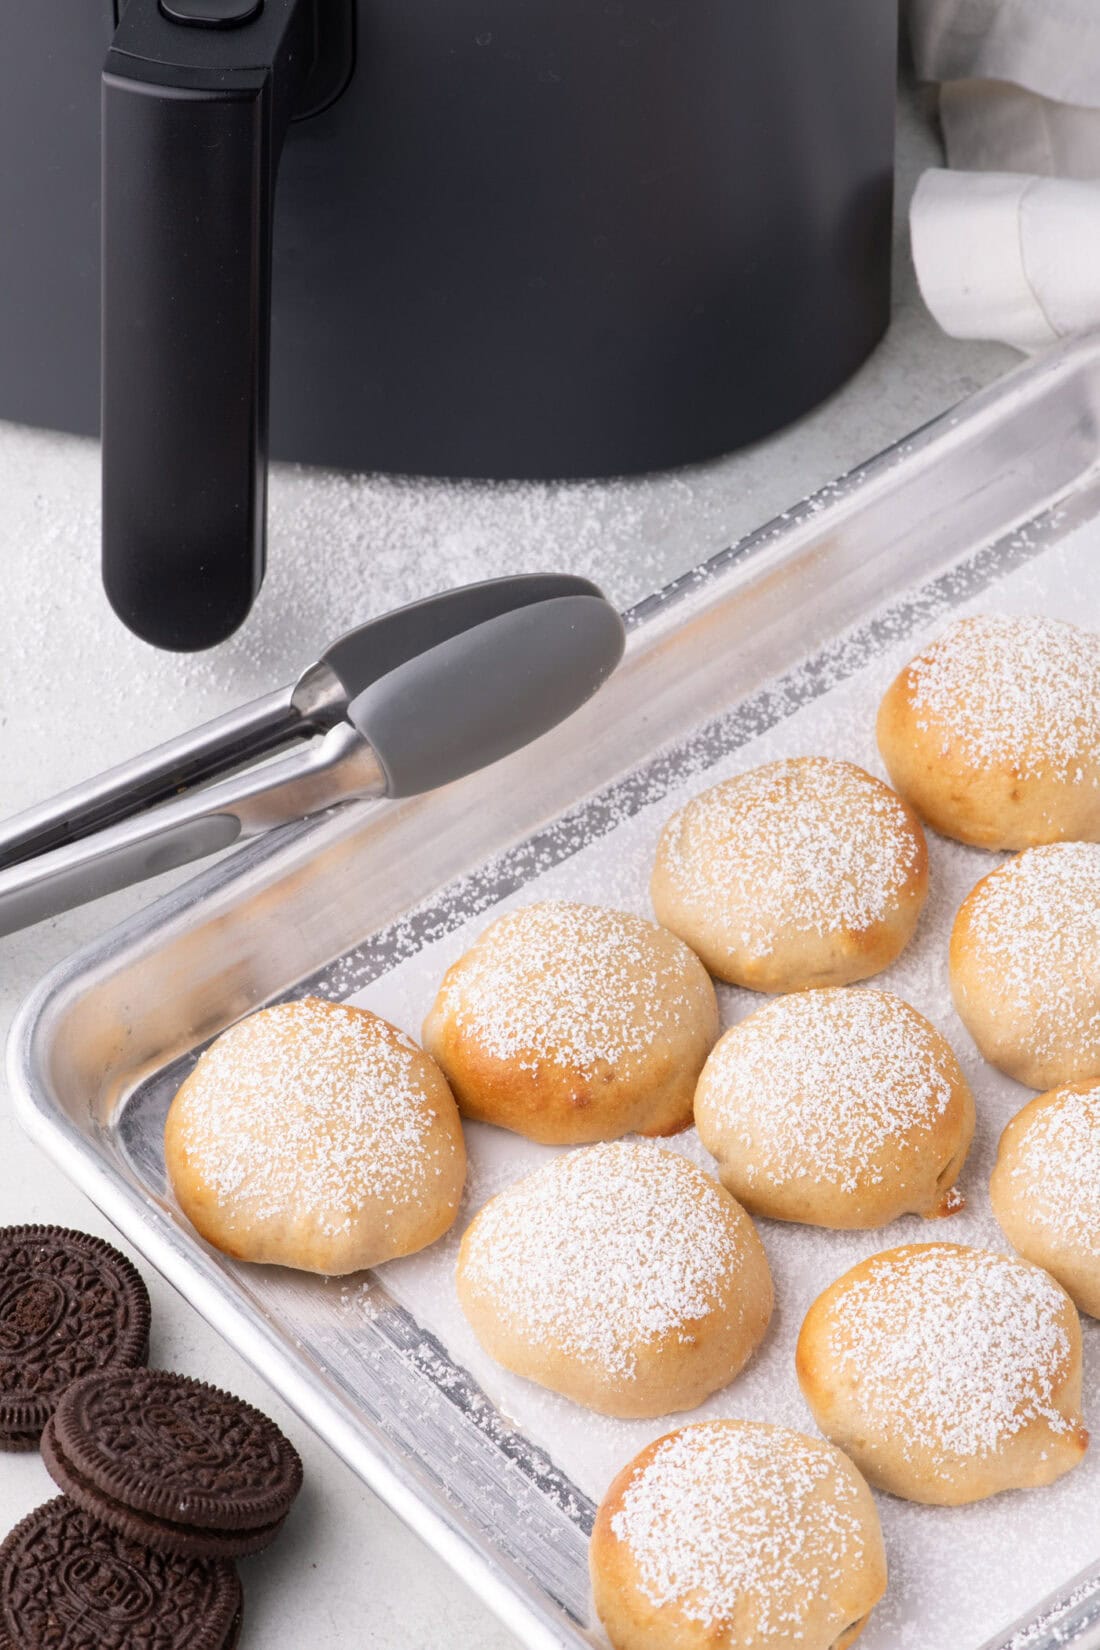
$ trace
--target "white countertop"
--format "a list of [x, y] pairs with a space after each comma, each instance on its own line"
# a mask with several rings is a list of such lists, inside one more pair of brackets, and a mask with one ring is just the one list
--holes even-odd
[[[991, 380], [1019, 358], [1006, 349], [953, 343], [931, 324], [915, 290], [903, 213], [919, 170], [938, 158], [922, 102], [907, 96], [900, 115], [898, 240], [893, 328], [872, 359], [843, 391], [792, 429], [741, 454], [691, 470], [606, 485], [462, 485], [343, 475], [281, 467], [271, 476], [269, 577], [254, 614], [239, 637], [208, 654], [189, 659], [155, 653], [130, 637], [111, 616], [98, 584], [98, 452], [93, 442], [0, 424], [0, 749], [3, 761], [0, 813], [7, 815], [296, 675], [324, 644], [353, 623], [435, 589], [479, 577], [551, 566], [591, 575], [625, 607]], [[270, 1552], [243, 1565], [247, 1604], [244, 1650], [335, 1650], [363, 1646], [504, 1650], [516, 1642], [469, 1592], [308, 1430], [182, 1300], [135, 1255], [151, 1287], [154, 1308], [152, 1361], [228, 1386], [273, 1413], [303, 1452], [307, 1486], [282, 1538]], [[101, 1216], [22, 1135], [5, 1102], [0, 1102], [0, 1222], [62, 1223], [115, 1237]], [[62, 957], [152, 897], [147, 885], [0, 943], [0, 1033], [30, 986]], [[37, 1455], [0, 1455], [0, 1534], [53, 1491]]]

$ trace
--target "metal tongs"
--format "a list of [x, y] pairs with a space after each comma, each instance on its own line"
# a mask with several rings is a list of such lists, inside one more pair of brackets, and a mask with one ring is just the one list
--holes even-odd
[[[441, 786], [512, 753], [568, 716], [595, 692], [620, 660], [625, 642], [622, 621], [595, 585], [576, 576], [549, 574], [505, 578], [458, 588], [387, 614], [340, 637], [292, 686], [261, 698], [12, 818], [0, 831], [0, 934], [5, 934], [282, 825], [355, 798], [410, 796]], [[309, 745], [255, 767], [259, 759], [304, 741]]]

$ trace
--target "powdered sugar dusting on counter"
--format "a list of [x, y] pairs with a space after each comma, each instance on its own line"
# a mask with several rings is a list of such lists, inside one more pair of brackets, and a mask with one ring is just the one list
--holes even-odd
[[[764, 1344], [735, 1383], [688, 1416], [646, 1423], [600, 1418], [502, 1371], [481, 1351], [458, 1306], [453, 1281], [459, 1236], [488, 1197], [558, 1152], [479, 1125], [467, 1126], [471, 1177], [454, 1232], [425, 1253], [379, 1269], [384, 1284], [474, 1377], [506, 1416], [587, 1494], [598, 1499], [616, 1472], [645, 1444], [687, 1420], [732, 1415], [814, 1432], [794, 1376], [794, 1344], [805, 1312], [818, 1293], [858, 1261], [882, 1249], [933, 1238], [1003, 1251], [1008, 1247], [989, 1209], [987, 1186], [1000, 1130], [1031, 1094], [984, 1064], [953, 1010], [947, 976], [947, 939], [956, 910], [971, 887], [1002, 858], [929, 835], [930, 893], [915, 939], [891, 968], [871, 981], [904, 997], [948, 1037], [974, 1090], [979, 1117], [974, 1146], [959, 1182], [968, 1207], [934, 1229], [912, 1216], [878, 1232], [828, 1232], [765, 1221], [758, 1222], [776, 1284], [777, 1310]], [[1100, 1492], [1100, 1449], [1094, 1444], [1081, 1467], [1050, 1488], [1020, 1493], [957, 1509], [927, 1508], [878, 1497], [891, 1569], [890, 1587], [860, 1641], [860, 1650], [970, 1650], [1100, 1554], [1095, 1508]], [[416, 1035], [447, 968], [499, 912], [541, 899], [570, 899], [614, 906], [651, 918], [647, 889], [657, 837], [671, 814], [704, 787], [767, 760], [811, 754], [853, 761], [885, 779], [873, 736], [880, 695], [904, 664], [955, 615], [942, 614], [917, 635], [902, 635], [875, 660], [675, 790], [617, 822], [613, 829], [458, 930], [437, 937], [354, 998]], [[955, 611], [1043, 613], [1100, 630], [1097, 530], [1082, 529]], [[1100, 1325], [1085, 1319], [1085, 1421], [1100, 1431]], [[724, 1024], [741, 1019], [764, 1000], [750, 993], [720, 987]], [[666, 1144], [714, 1172], [693, 1130]], [[359, 1299], [353, 1286], [343, 1292], [344, 1311], [353, 1322]]]

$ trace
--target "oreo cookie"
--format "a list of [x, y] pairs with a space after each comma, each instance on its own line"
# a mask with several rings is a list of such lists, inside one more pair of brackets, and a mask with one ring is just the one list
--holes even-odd
[[64, 1497], [55, 1498], [24, 1519], [0, 1546], [0, 1646], [5, 1632], [13, 1650], [133, 1650], [138, 1644], [154, 1650], [230, 1650], [239, 1634], [242, 1603], [241, 1584], [231, 1563], [158, 1553], [116, 1532]]
[[135, 1368], [147, 1359], [151, 1304], [143, 1280], [128, 1260], [111, 1245], [91, 1235], [55, 1227], [29, 1225], [0, 1228], [0, 1449], [33, 1449], [62, 1392], [75, 1379], [101, 1368]]
[[166, 1371], [137, 1370], [94, 1373], [73, 1384], [65, 1393], [42, 1439], [43, 1460], [57, 1484], [79, 1505], [130, 1538], [165, 1553], [230, 1558], [260, 1551], [275, 1538], [302, 1483], [302, 1466], [298, 1454], [273, 1421], [238, 1398], [199, 1381]]

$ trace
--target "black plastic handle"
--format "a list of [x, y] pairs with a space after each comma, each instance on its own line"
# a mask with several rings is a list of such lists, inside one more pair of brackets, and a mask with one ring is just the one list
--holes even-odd
[[162, 0], [128, 0], [103, 72], [102, 316], [103, 576], [108, 598], [125, 625], [155, 646], [179, 650], [207, 648], [229, 636], [246, 617], [261, 583], [264, 565], [272, 218], [277, 167], [292, 108], [307, 79], [315, 48], [314, 0]]

